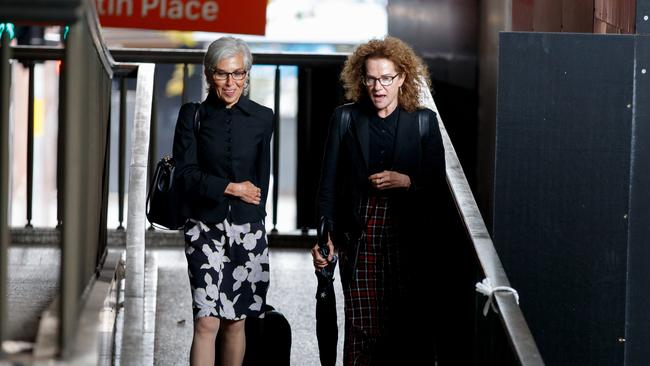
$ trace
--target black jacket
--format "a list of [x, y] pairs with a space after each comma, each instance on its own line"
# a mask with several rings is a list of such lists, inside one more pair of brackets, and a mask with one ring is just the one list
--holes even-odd
[[[184, 216], [210, 223], [221, 222], [227, 217], [230, 206], [230, 216], [234, 223], [238, 224], [261, 221], [266, 216], [265, 207], [268, 192], [270, 173], [270, 140], [272, 135], [273, 113], [271, 109], [260, 105], [243, 96], [229, 109], [211, 92], [200, 106], [200, 127], [197, 135], [194, 130], [194, 118], [195, 108], [193, 103], [184, 104], [180, 109], [174, 137], [173, 154], [176, 163], [175, 182], [182, 188], [183, 194], [182, 212]], [[224, 191], [230, 182], [242, 182], [248, 180], [261, 189], [261, 201], [259, 205], [248, 204], [236, 197], [226, 195]]]
[[[340, 239], [342, 234], [357, 238], [365, 223], [360, 221], [357, 209], [360, 199], [369, 195], [372, 188], [368, 180], [369, 132], [368, 124], [371, 113], [376, 113], [372, 108], [357, 104], [347, 104], [337, 108], [331, 117], [329, 131], [325, 149], [319, 192], [319, 214], [330, 220], [335, 236]], [[382, 192], [388, 195], [393, 221], [399, 233], [405, 234], [411, 226], [424, 225], [430, 227], [434, 224], [436, 211], [436, 201], [446, 190], [444, 149], [435, 113], [428, 109], [418, 110], [410, 113], [401, 108], [397, 127], [395, 147], [391, 170], [408, 175], [411, 181], [410, 189], [394, 189], [390, 192]], [[426, 135], [421, 138], [417, 113], [427, 113], [429, 123]], [[348, 128], [342, 128], [341, 114], [343, 109], [348, 109], [351, 118]]]

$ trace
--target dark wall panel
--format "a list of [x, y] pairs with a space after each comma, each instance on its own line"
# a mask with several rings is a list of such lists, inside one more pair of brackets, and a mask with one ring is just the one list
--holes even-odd
[[634, 14], [636, 15], [635, 22], [636, 33], [645, 35], [650, 34], [650, 0], [637, 0], [635, 6], [635, 10]]
[[625, 329], [628, 238], [628, 219], [633, 93], [634, 45], [633, 36], [613, 36], [535, 33], [503, 33], [500, 43], [494, 213], [493, 230], [495, 243], [511, 282], [521, 295], [521, 306], [546, 363], [550, 365], [623, 365]]

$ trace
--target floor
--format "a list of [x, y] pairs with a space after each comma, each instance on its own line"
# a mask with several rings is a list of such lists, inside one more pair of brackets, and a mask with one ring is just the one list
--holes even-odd
[[[271, 283], [266, 301], [286, 317], [291, 327], [292, 336], [291, 365], [319, 365], [318, 350], [315, 328], [315, 304], [316, 278], [314, 274], [310, 254], [307, 249], [270, 248]], [[187, 365], [192, 333], [191, 299], [184, 255], [182, 248], [153, 249], [158, 267], [154, 365]], [[340, 282], [336, 277], [335, 287], [339, 333], [339, 339], [337, 365], [342, 365], [343, 315], [342, 294]]]
[[38, 329], [41, 315], [48, 307], [53, 300], [58, 295], [60, 272], [60, 250], [50, 245], [28, 245], [30, 246], [11, 247], [9, 251], [8, 266], [8, 314], [12, 314], [7, 321], [7, 338], [16, 341], [34, 342]]

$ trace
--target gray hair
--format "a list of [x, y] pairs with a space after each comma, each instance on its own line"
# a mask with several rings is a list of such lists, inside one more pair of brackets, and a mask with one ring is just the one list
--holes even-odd
[[203, 60], [205, 74], [209, 84], [211, 85], [212, 77], [215, 71], [214, 66], [223, 59], [233, 57], [239, 54], [243, 55], [244, 66], [246, 71], [249, 72], [252, 66], [253, 58], [250, 50], [247, 44], [242, 39], [226, 36], [213, 41], [208, 48]]

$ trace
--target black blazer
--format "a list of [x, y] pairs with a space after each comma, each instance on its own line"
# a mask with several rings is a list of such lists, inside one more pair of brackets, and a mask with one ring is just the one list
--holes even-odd
[[[273, 124], [273, 113], [271, 109], [260, 105], [243, 96], [229, 109], [211, 92], [200, 106], [200, 128], [197, 136], [194, 130], [194, 118], [195, 108], [193, 103], [184, 104], [180, 109], [174, 137], [173, 154], [176, 164], [175, 173], [175, 182], [183, 190], [183, 201], [182, 212], [184, 216], [210, 223], [222, 222], [227, 216], [230, 208], [230, 216], [234, 223], [238, 224], [261, 221], [266, 216], [265, 207], [268, 192], [270, 173], [270, 142]], [[230, 182], [242, 182], [248, 180], [261, 189], [261, 201], [259, 205], [248, 204], [236, 197], [226, 195], [224, 191]]]
[[[368, 180], [369, 132], [368, 124], [371, 113], [376, 113], [372, 107], [356, 104], [347, 104], [337, 108], [332, 115], [326, 144], [319, 190], [319, 207], [320, 215], [328, 219], [336, 237], [341, 238], [340, 234], [348, 234], [352, 237], [359, 237], [365, 223], [361, 222], [357, 210], [360, 199], [369, 195], [372, 189]], [[411, 181], [410, 189], [394, 189], [384, 193], [388, 195], [393, 221], [399, 234], [407, 232], [411, 225], [426, 225], [430, 227], [434, 224], [438, 197], [446, 190], [444, 149], [435, 113], [429, 109], [422, 109], [410, 113], [401, 108], [397, 127], [395, 147], [391, 170], [408, 175]], [[422, 139], [419, 131], [418, 113], [428, 113], [428, 133]], [[351, 119], [348, 128], [342, 128], [341, 114], [343, 109], [348, 109]], [[417, 211], [425, 214], [416, 215]]]

